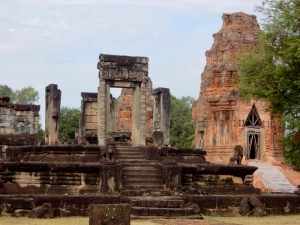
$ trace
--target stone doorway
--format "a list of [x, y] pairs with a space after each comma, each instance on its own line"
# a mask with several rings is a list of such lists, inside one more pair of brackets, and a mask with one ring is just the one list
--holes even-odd
[[112, 122], [110, 114], [111, 101], [110, 98], [110, 88], [116, 87], [117, 88], [133, 88], [132, 103], [132, 133], [131, 137], [133, 146], [142, 146], [146, 145], [146, 84], [149, 80], [148, 75], [148, 57], [140, 57], [120, 56], [99, 54], [100, 61], [97, 66], [99, 70], [99, 79], [100, 81], [98, 93], [98, 144], [102, 147], [105, 143], [105, 138], [112, 130]]
[[247, 137], [248, 135], [247, 141], [248, 159], [259, 159], [260, 157], [260, 134], [259, 132], [255, 132], [249, 131]]
[[260, 159], [262, 154], [262, 149], [261, 144], [263, 139], [262, 138], [261, 132], [263, 132], [263, 123], [260, 117], [256, 108], [255, 104], [253, 104], [253, 105], [244, 124], [244, 125], [246, 129], [246, 142], [245, 151], [246, 159]]

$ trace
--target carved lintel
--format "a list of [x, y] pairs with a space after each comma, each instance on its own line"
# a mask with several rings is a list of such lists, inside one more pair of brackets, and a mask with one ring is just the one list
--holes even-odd
[[100, 54], [99, 58], [101, 62], [98, 62], [97, 67], [100, 71], [100, 77], [105, 80], [114, 80], [131, 81], [135, 81], [140, 82], [145, 81], [145, 77], [148, 76], [148, 57], [134, 57], [126, 56], [108, 55]]

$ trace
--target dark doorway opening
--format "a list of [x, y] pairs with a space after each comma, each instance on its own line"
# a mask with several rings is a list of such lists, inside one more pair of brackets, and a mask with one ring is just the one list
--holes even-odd
[[259, 158], [260, 158], [259, 149], [259, 133], [250, 133], [248, 136], [248, 158], [252, 159]]

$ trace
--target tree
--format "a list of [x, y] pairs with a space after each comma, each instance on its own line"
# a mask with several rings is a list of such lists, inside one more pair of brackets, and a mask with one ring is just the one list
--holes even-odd
[[59, 136], [62, 137], [66, 137], [72, 139], [76, 138], [75, 137], [75, 130], [79, 128], [79, 120], [81, 111], [80, 110], [76, 108], [71, 108], [62, 106], [60, 110], [60, 119]]
[[0, 96], [8, 96], [10, 97], [10, 101], [13, 102], [15, 101], [16, 96], [14, 91], [12, 90], [14, 89], [12, 89], [6, 85], [1, 85], [0, 83]]
[[237, 80], [241, 93], [246, 99], [253, 98], [257, 100], [264, 100], [268, 105], [268, 110], [282, 120], [286, 125], [286, 135], [280, 142], [284, 155], [289, 163], [300, 169], [300, 148], [299, 141], [300, 125], [299, 121], [300, 117], [300, 30], [300, 0], [264, 0], [261, 6], [256, 6], [256, 10], [265, 15], [264, 23], [262, 24], [263, 32], [259, 33], [256, 45], [248, 52], [243, 53], [237, 58], [240, 66], [241, 75]]
[[[39, 93], [34, 88], [30, 86], [22, 88], [21, 90], [17, 90], [15, 91], [11, 88], [6, 85], [1, 85], [0, 83], [0, 95], [5, 96], [9, 96], [10, 98], [10, 102], [16, 104], [32, 104], [37, 103], [38, 99], [39, 99]], [[44, 137], [44, 131], [40, 122], [41, 116], [39, 116], [38, 129], [38, 134], [43, 137]]]
[[193, 147], [194, 137], [194, 124], [191, 111], [191, 104], [194, 100], [191, 96], [186, 97], [182, 97], [181, 99], [175, 97], [171, 95], [171, 107], [170, 130], [170, 143], [172, 147], [182, 147], [189, 148]]
[[12, 91], [14, 90], [6, 85], [0, 85], [0, 95], [9, 96], [10, 98], [10, 102], [16, 104], [33, 104], [38, 102], [39, 97], [39, 93], [32, 87], [31, 86], [25, 87], [20, 90], [16, 89], [18, 90]]
[[26, 87], [21, 89], [22, 90], [17, 90], [15, 91], [16, 99], [16, 103], [19, 104], [33, 104], [38, 101], [39, 97], [39, 95], [38, 91], [34, 90], [35, 89], [30, 86]]

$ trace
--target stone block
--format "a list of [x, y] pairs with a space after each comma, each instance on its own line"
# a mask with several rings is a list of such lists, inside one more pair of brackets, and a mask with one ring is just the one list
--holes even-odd
[[132, 207], [131, 209], [131, 213], [132, 215], [141, 216], [148, 216], [149, 214], [148, 208], [146, 207]]
[[141, 207], [147, 207], [147, 201], [148, 200], [140, 199], [138, 203], [138, 206]]
[[22, 186], [16, 183], [4, 183], [0, 189], [0, 194], [20, 194], [20, 193], [25, 195], [36, 194], [44, 194], [44, 185], [30, 185]]
[[232, 178], [233, 184], [242, 185], [244, 184], [242, 183], [244, 183], [242, 178], [234, 176]]
[[96, 130], [98, 126], [98, 124], [96, 123], [86, 123], [85, 126], [86, 129], [89, 130]]
[[216, 208], [216, 196], [189, 196], [189, 202], [194, 203], [195, 203], [201, 208]]
[[120, 197], [118, 196], [94, 196], [92, 202], [94, 204], [119, 204], [120, 202]]
[[89, 225], [130, 225], [130, 205], [128, 204], [91, 204], [89, 211], [90, 209]]
[[6, 133], [6, 128], [4, 126], [0, 126], [0, 133]]
[[[147, 207], [151, 208], [150, 207], [154, 208], [158, 207], [156, 208], [162, 208], [164, 205], [164, 201], [162, 200], [163, 201], [157, 200], [148, 200], [147, 203]], [[150, 214], [150, 211], [149, 212]]]
[[5, 202], [6, 207], [5, 208], [9, 211], [11, 208], [12, 210], [19, 209], [24, 209], [29, 210], [27, 209], [32, 209], [34, 205], [34, 203], [31, 199], [27, 198], [10, 198], [8, 197]]
[[169, 208], [169, 217], [176, 217], [185, 216], [186, 212], [185, 213], [185, 209], [179, 208]]
[[22, 116], [23, 115], [23, 111], [16, 111], [15, 115], [18, 116]]
[[96, 109], [88, 109], [85, 111], [85, 115], [89, 115], [96, 116], [98, 115], [98, 110]]
[[184, 202], [181, 200], [166, 200], [165, 203], [166, 207], [171, 208], [183, 208]]
[[98, 103], [96, 102], [92, 102], [91, 104], [91, 108], [94, 109], [98, 109]]
[[222, 209], [235, 207], [239, 207], [241, 202], [242, 198], [241, 196], [216, 196], [216, 208]]
[[149, 216], [162, 216], [163, 215], [162, 208], [149, 208]]
[[86, 123], [98, 123], [98, 116], [94, 116], [88, 115], [90, 116], [86, 116]]

